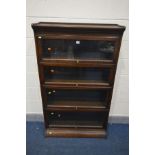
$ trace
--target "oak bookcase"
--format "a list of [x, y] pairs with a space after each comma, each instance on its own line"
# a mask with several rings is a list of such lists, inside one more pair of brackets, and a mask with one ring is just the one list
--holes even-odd
[[98, 24], [64, 23], [40, 22], [32, 24], [32, 29], [33, 27], [36, 47], [36, 51], [39, 75], [43, 109], [45, 128], [45, 135], [51, 137], [53, 136], [58, 137], [106, 137], [109, 112], [110, 108], [112, 95], [115, 76], [119, 54], [122, 37], [125, 27], [115, 24]]

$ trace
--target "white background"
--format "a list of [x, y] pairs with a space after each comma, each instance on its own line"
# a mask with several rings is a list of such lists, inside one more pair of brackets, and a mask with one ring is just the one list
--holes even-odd
[[[0, 141], [1, 143], [0, 154], [5, 155], [15, 154], [16, 155], [26, 155], [26, 128], [25, 124], [26, 120], [26, 73], [26, 66], [25, 55], [26, 51], [25, 40], [25, 31], [26, 27], [25, 18], [25, 2], [20, 0], [8, 1], [1, 1], [0, 10], [0, 25], [1, 35], [0, 40], [1, 44], [0, 53], [1, 58], [0, 63], [0, 69], [1, 73], [0, 78], [0, 120], [1, 124], [0, 131]], [[154, 16], [155, 12], [154, 5], [154, 0], [149, 0], [145, 1], [139, 0], [130, 0], [130, 55], [129, 53], [130, 61], [129, 77], [130, 81], [129, 83], [130, 97], [130, 155], [155, 155], [154, 142], [155, 136], [154, 132], [155, 128], [154, 120], [155, 116], [155, 95], [154, 91], [155, 81], [155, 57], [154, 50], [155, 52], [154, 39], [155, 32], [154, 27], [155, 27]]]
[[112, 116], [128, 116], [129, 112], [128, 107], [129, 102], [128, 77], [128, 40], [129, 32], [128, 23], [129, 25], [128, 16], [128, 0], [80, 0], [76, 1], [70, 0], [62, 0], [64, 1], [56, 0], [27, 0], [27, 12], [26, 37], [27, 47], [26, 51], [27, 69], [27, 83], [26, 87], [27, 91], [27, 114], [34, 113], [42, 113], [42, 105], [40, 91], [38, 74], [37, 65], [36, 59], [35, 48], [33, 33], [31, 26], [32, 23], [43, 21], [66, 22], [99, 23], [109, 23], [120, 24], [126, 26], [126, 30], [124, 34], [121, 49], [118, 65], [115, 83], [111, 109], [110, 114]]

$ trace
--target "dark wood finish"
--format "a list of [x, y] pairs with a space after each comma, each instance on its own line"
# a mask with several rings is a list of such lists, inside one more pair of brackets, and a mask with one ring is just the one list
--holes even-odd
[[[115, 24], [99, 24], [67, 23], [62, 23], [40, 22], [40, 23], [31, 24], [34, 31], [34, 35], [36, 47], [36, 51], [39, 75], [42, 100], [43, 104], [43, 110], [45, 126], [45, 135], [49, 137], [93, 137], [91, 138], [100, 137], [106, 137], [106, 133], [109, 113], [116, 71], [120, 48], [122, 37], [125, 27]], [[52, 69], [50, 73], [46, 71], [47, 67]], [[108, 70], [102, 70], [106, 68]]]
[[72, 137], [78, 138], [76, 137], [81, 138], [106, 138], [106, 136], [107, 134], [105, 129], [97, 129], [99, 128], [94, 129], [88, 128], [89, 129], [85, 128], [49, 128], [45, 130], [45, 135], [48, 137], [70, 137], [74, 138]]

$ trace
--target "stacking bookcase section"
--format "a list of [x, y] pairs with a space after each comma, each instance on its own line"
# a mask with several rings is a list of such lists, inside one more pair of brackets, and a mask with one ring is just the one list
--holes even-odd
[[69, 59], [92, 60], [109, 60], [109, 61], [113, 59], [114, 53], [115, 42], [113, 41], [108, 41], [98, 40], [100, 41], [92, 40], [75, 40], [74, 36], [72, 39], [73, 40], [66, 39], [62, 39], [60, 38], [56, 40], [51, 37], [50, 38], [46, 37], [43, 37], [41, 44], [42, 48], [42, 52], [41, 50], [42, 55], [41, 55], [43, 59], [54, 59], [58, 60], [63, 59], [61, 60], [66, 59], [71, 60]]
[[[75, 135], [79, 137], [83, 136], [85, 137], [89, 136], [91, 137], [106, 136], [107, 121], [108, 115], [108, 110], [103, 111], [105, 112], [83, 112], [79, 111], [65, 112], [49, 111], [47, 112], [48, 124], [48, 130], [46, 130], [46, 135], [49, 136], [63, 136], [61, 135], [67, 136], [67, 137], [72, 135], [74, 137]], [[68, 129], [68, 132], [66, 132], [65, 128], [66, 129]], [[59, 131], [59, 135], [57, 132]], [[57, 130], [59, 130], [58, 131], [54, 131]], [[81, 131], [80, 132], [80, 133], [77, 132]], [[70, 130], [70, 133], [68, 133], [69, 132]]]
[[79, 110], [92, 111], [102, 111], [108, 107], [110, 100], [109, 101], [109, 96], [111, 93], [111, 88], [109, 87], [102, 89], [92, 89], [84, 87], [82, 88], [73, 88], [75, 87], [69, 88], [55, 88], [47, 85], [43, 87], [43, 92], [46, 105], [45, 103], [44, 105], [46, 109], [53, 109], [63, 111]]
[[47, 116], [49, 121], [48, 122], [48, 126], [52, 128], [53, 127], [64, 127], [73, 128], [71, 127], [78, 128], [98, 128], [100, 129], [106, 127], [106, 124], [107, 112], [104, 113], [104, 116], [102, 112], [77, 112], [79, 111], [73, 112], [59, 112], [51, 111], [53, 112], [48, 112]]
[[34, 32], [37, 59], [43, 107], [45, 126], [45, 135], [52, 137], [54, 136], [59, 137], [106, 137], [107, 133], [107, 129], [108, 119], [112, 95], [115, 76], [122, 37], [125, 27], [114, 24], [92, 24], [60, 23], [40, 22], [32, 25]]
[[42, 74], [44, 75], [43, 80], [45, 84], [59, 85], [59, 84], [63, 85], [80, 86], [89, 86], [93, 85], [104, 86], [109, 86], [111, 82], [112, 82], [114, 77], [113, 66], [104, 67], [100, 68], [91, 67], [59, 67], [43, 66], [45, 67], [40, 66], [42, 67]]

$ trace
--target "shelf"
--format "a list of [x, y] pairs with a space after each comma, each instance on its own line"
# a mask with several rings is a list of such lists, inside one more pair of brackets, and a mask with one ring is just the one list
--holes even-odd
[[65, 111], [70, 110], [83, 110], [81, 109], [85, 110], [83, 109], [94, 111], [103, 111], [107, 110], [106, 105], [106, 103], [97, 101], [54, 101], [51, 103], [47, 103], [47, 108], [52, 109], [59, 109], [57, 110], [61, 109]]
[[58, 66], [63, 67], [114, 67], [115, 65], [112, 60], [80, 60], [64, 59], [48, 59], [42, 58], [40, 62], [38, 63], [45, 66], [55, 66], [60, 67]]
[[106, 86], [110, 86], [110, 84], [106, 82], [102, 81], [92, 80], [86, 80], [88, 81], [84, 80], [55, 80], [57, 79], [53, 80], [46, 79], [45, 84], [49, 84], [60, 85], [64, 84], [69, 85], [76, 85], [74, 86], [81, 85], [87, 85], [91, 86], [91, 85]]
[[73, 89], [71, 90], [76, 89], [82, 89], [80, 90], [88, 89], [86, 90], [90, 89], [88, 90], [95, 89], [112, 89], [112, 86], [108, 85], [93, 84], [87, 84], [89, 85], [83, 84], [82, 83], [77, 85], [78, 84], [72, 83], [53, 83], [51, 84], [43, 84], [42, 86], [45, 88], [54, 89], [58, 89], [56, 88], [61, 89]]
[[64, 83], [68, 84], [66, 83], [71, 84], [69, 83], [76, 84], [90, 84], [105, 85], [109, 85], [109, 83], [103, 81], [91, 80], [86, 80], [88, 81], [84, 80], [68, 80], [66, 79], [62, 80], [58, 80], [54, 79], [56, 80], [51, 80], [47, 79], [45, 82], [45, 84], [58, 83]]
[[102, 106], [106, 103], [99, 101], [101, 102], [97, 101], [54, 101], [50, 103], [48, 103], [48, 106], [64, 106], [62, 107], [67, 106], [71, 106], [86, 107], [103, 107], [103, 108], [106, 106]]
[[67, 120], [63, 121], [64, 120], [59, 120], [57, 121], [52, 121], [52, 122], [49, 126], [50, 128], [57, 127], [61, 127], [76, 128], [103, 128], [103, 123], [98, 121], [71, 121]]
[[105, 138], [107, 134], [105, 129], [97, 129], [81, 128], [47, 128], [45, 132], [45, 135], [48, 137], [67, 137], [82, 138], [103, 138], [103, 137]]

